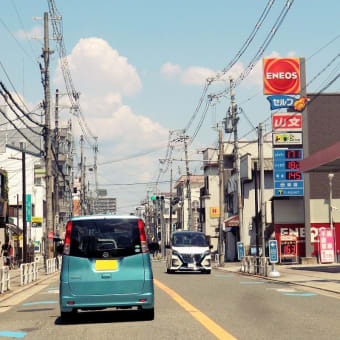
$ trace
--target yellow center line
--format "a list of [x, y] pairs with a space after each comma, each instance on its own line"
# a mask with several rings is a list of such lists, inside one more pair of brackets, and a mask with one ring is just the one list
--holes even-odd
[[165, 292], [171, 297], [182, 307], [194, 317], [198, 321], [214, 335], [219, 339], [228, 340], [237, 340], [235, 338], [207, 316], [192, 305], [173, 290], [154, 278], [154, 284]]

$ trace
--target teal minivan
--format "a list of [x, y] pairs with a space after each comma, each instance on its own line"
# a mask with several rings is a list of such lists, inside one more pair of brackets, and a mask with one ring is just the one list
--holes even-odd
[[78, 310], [99, 310], [112, 307], [123, 309], [136, 307], [141, 310], [144, 320], [154, 320], [154, 294], [153, 275], [143, 220], [136, 216], [94, 215], [73, 217], [67, 224], [66, 229], [60, 280], [60, 311], [62, 321], [70, 321]]

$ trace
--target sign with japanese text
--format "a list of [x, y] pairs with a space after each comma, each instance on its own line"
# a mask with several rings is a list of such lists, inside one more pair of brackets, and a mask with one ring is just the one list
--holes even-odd
[[264, 58], [263, 61], [264, 95], [281, 94], [300, 94], [301, 89], [300, 82], [300, 63], [299, 58]]
[[42, 227], [42, 219], [43, 221], [42, 217], [32, 217], [32, 221], [31, 219], [32, 224], [32, 228], [38, 228]]
[[277, 240], [269, 240], [269, 257], [270, 263], [278, 263], [278, 253]]
[[284, 108], [294, 108], [294, 104], [297, 99], [297, 98], [290, 96], [280, 95], [276, 95], [274, 96], [268, 96], [267, 99], [270, 103], [270, 109], [273, 110]]
[[281, 114], [276, 114], [272, 115], [272, 127], [274, 132], [277, 131], [292, 131], [290, 132], [302, 131], [302, 115], [299, 113], [295, 113], [291, 114], [291, 113], [284, 114], [280, 113]]
[[[297, 240], [298, 251], [298, 255], [304, 257], [305, 255], [305, 228], [304, 224], [294, 223], [290, 224], [275, 224], [275, 237], [279, 244], [281, 237], [285, 238], [287, 236], [294, 235]], [[320, 231], [324, 229], [329, 229], [329, 223], [311, 223], [310, 226], [312, 252], [311, 256], [320, 257], [319, 252], [319, 243]], [[334, 233], [336, 233], [336, 239], [340, 239], [340, 223], [334, 223]], [[336, 250], [337, 254], [340, 254], [340, 242], [336, 242]], [[280, 252], [280, 246], [279, 249]]]
[[304, 196], [304, 191], [303, 174], [300, 170], [300, 162], [303, 158], [303, 149], [273, 149], [273, 164], [274, 172], [273, 170], [274, 182], [274, 196]]
[[32, 214], [31, 198], [31, 194], [27, 194], [26, 197], [26, 220], [27, 222], [31, 222], [31, 217], [32, 219], [31, 212]]
[[319, 248], [320, 262], [323, 263], [333, 263], [335, 260], [335, 255], [334, 238], [334, 234], [333, 230], [329, 228], [321, 229], [319, 231]]
[[220, 216], [220, 211], [219, 207], [210, 207], [210, 217], [212, 218], [216, 218]]
[[273, 133], [273, 145], [276, 146], [283, 146], [298, 145], [302, 145], [302, 132], [284, 132], [280, 133]]
[[241, 261], [244, 256], [244, 243], [242, 242], [237, 242], [237, 248], [238, 260]]
[[298, 262], [298, 256], [297, 239], [295, 235], [281, 235], [280, 242], [280, 262], [283, 263], [285, 262], [296, 263]]

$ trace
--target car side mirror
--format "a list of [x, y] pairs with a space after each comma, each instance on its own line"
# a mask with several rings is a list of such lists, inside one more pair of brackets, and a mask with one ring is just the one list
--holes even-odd
[[209, 248], [212, 249], [213, 249], [213, 245], [209, 245]]

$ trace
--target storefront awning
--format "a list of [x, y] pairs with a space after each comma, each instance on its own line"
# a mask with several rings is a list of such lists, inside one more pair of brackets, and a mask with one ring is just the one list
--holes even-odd
[[333, 172], [340, 172], [340, 142], [338, 142], [318, 152], [314, 153], [308, 157], [300, 161], [300, 168], [302, 172], [324, 172], [328, 173]]
[[233, 215], [235, 216], [230, 217], [225, 220], [224, 221], [225, 227], [239, 227], [239, 216], [237, 215]]

